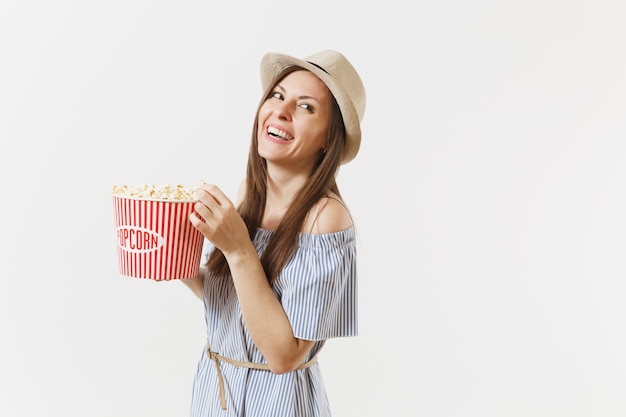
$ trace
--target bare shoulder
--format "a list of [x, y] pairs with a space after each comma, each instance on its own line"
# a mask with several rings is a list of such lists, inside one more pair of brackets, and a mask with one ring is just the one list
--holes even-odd
[[304, 232], [317, 234], [334, 233], [348, 228], [352, 226], [353, 222], [348, 208], [341, 198], [332, 192], [328, 192], [326, 196], [322, 198], [311, 210], [304, 224]]

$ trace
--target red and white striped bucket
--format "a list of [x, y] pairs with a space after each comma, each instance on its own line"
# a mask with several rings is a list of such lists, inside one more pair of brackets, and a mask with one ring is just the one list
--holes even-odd
[[200, 266], [203, 242], [203, 235], [194, 228], [188, 217], [193, 211], [195, 201], [161, 200], [153, 200], [113, 195], [119, 272], [122, 276], [158, 280], [187, 279], [198, 273]]

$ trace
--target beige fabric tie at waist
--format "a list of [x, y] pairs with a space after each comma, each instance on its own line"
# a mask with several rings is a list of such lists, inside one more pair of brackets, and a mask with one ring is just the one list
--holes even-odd
[[[251, 369], [270, 371], [270, 367], [266, 364], [240, 361], [223, 356], [215, 352], [211, 351], [208, 341], [207, 342], [206, 349], [207, 357], [214, 361], [219, 381], [219, 386], [220, 402], [222, 410], [226, 410], [227, 409], [224, 380], [220, 365], [220, 361], [228, 363], [237, 367], [243, 367]], [[300, 370], [308, 368], [315, 364], [317, 361], [317, 354], [310, 360], [301, 364], [293, 370]]]

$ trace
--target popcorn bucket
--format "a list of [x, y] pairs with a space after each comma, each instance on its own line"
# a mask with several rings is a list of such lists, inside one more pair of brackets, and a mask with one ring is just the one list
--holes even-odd
[[194, 228], [188, 217], [194, 211], [194, 201], [158, 200], [112, 195], [113, 199], [119, 272], [122, 276], [158, 280], [187, 279], [198, 273], [200, 266], [203, 242], [203, 235]]

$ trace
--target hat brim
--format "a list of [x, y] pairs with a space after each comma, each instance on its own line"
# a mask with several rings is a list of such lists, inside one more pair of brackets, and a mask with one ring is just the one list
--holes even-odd
[[359, 117], [350, 97], [328, 73], [307, 61], [283, 54], [275, 53], [268, 53], [262, 58], [261, 65], [261, 80], [263, 91], [270, 87], [270, 83], [274, 80], [275, 76], [288, 67], [293, 66], [301, 67], [315, 74], [328, 88], [333, 95], [339, 106], [343, 118], [346, 135], [346, 140], [341, 161], [341, 165], [350, 162], [356, 155], [360, 147], [361, 137], [361, 131]]

